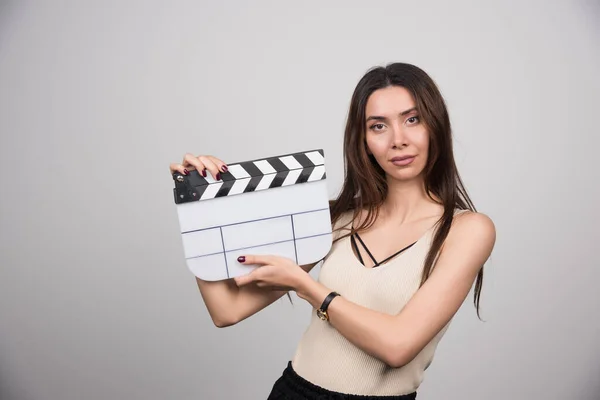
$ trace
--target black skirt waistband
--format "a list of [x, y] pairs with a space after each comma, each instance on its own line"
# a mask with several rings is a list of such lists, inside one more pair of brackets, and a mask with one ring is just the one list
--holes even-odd
[[294, 370], [290, 360], [282, 375], [275, 383], [267, 400], [305, 400], [309, 399], [313, 400], [415, 400], [417, 396], [417, 392], [404, 395], [381, 396], [365, 395], [347, 394], [331, 391], [313, 384], [297, 374]]

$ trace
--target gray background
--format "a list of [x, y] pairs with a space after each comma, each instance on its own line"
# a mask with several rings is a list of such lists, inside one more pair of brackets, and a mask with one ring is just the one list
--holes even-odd
[[309, 319], [310, 306], [296, 297], [294, 307], [284, 298], [249, 320], [225, 330], [213, 327], [184, 260], [167, 166], [187, 152], [213, 154], [232, 162], [316, 148], [325, 149], [331, 197], [342, 183], [342, 133], [350, 96], [359, 78], [372, 66], [400, 60], [420, 65], [437, 81], [448, 103], [455, 132], [455, 150], [459, 168], [477, 207], [495, 220], [499, 239], [486, 271], [482, 301], [483, 323], [477, 319], [469, 296], [442, 342], [420, 390], [419, 399], [600, 399], [599, 235], [598, 108], [600, 101], [600, 14], [597, 2], [589, 1], [420, 1], [255, 2], [115, 1], [2, 1], [0, 8], [0, 162], [1, 186], [0, 297], [0, 399], [263, 399], [289, 359]]

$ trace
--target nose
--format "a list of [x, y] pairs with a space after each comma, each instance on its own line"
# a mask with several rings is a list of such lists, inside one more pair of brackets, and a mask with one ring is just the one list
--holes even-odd
[[407, 147], [406, 146], [408, 145], [405, 133], [402, 124], [394, 124], [393, 129], [392, 142], [392, 146], [394, 149]]

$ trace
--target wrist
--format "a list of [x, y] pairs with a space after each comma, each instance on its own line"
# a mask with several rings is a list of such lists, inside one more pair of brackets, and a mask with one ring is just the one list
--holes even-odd
[[309, 274], [308, 272], [307, 272], [299, 276], [296, 286], [295, 290], [298, 296], [299, 297], [305, 300], [311, 290], [311, 285], [316, 282]]
[[332, 291], [330, 290], [318, 282], [308, 276], [310, 279], [303, 279], [298, 287], [297, 294], [301, 299], [305, 300], [311, 304], [313, 308], [318, 309], [321, 305], [326, 296]]

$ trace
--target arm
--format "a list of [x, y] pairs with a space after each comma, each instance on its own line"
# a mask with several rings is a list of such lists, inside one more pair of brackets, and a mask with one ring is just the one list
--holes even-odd
[[[205, 304], [213, 322], [216, 326], [221, 328], [233, 325], [253, 315], [268, 306], [287, 293], [287, 290], [275, 290], [264, 287], [259, 287], [255, 284], [251, 284], [243, 287], [238, 287], [234, 280], [230, 279], [218, 281], [206, 281], [196, 278], [198, 287]], [[304, 271], [309, 272], [317, 263], [301, 266]]]
[[[398, 315], [390, 315], [374, 311], [351, 302], [338, 295], [328, 307], [329, 323], [347, 339], [356, 346], [393, 367], [400, 367], [410, 362], [440, 331], [450, 320], [458, 310], [468, 294], [479, 271], [491, 253], [495, 240], [495, 229], [491, 220], [485, 215], [476, 213], [467, 213], [456, 218], [441, 251], [435, 267], [429, 278]], [[298, 295], [309, 302], [315, 308], [319, 308], [323, 300], [331, 290], [305, 275], [297, 289]]]

